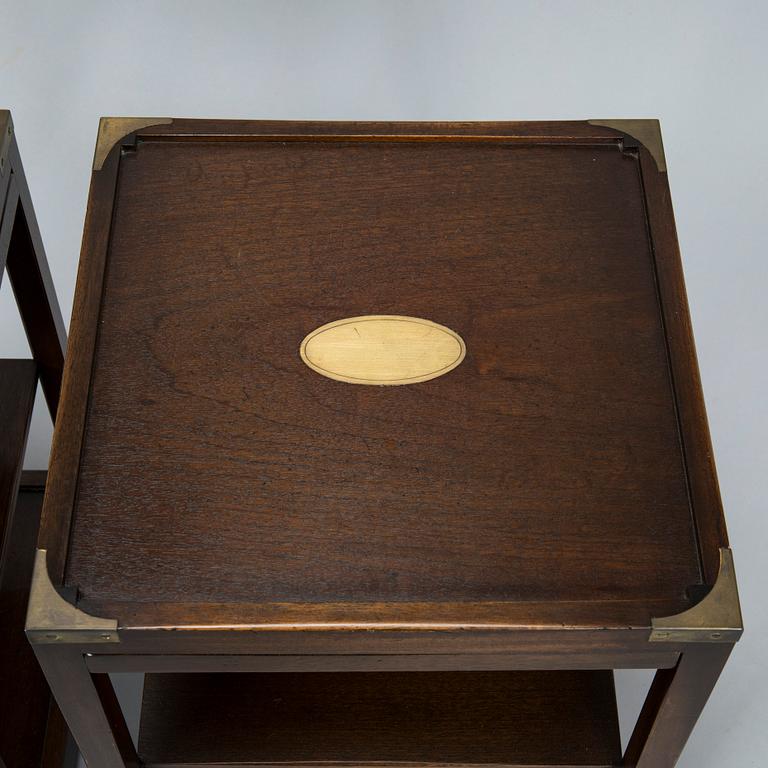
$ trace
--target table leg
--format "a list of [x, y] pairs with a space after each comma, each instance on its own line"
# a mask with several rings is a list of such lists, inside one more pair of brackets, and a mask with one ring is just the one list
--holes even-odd
[[107, 675], [91, 675], [86, 666], [82, 651], [76, 646], [49, 644], [35, 644], [35, 652], [54, 696], [88, 768], [138, 768], [139, 761]]
[[733, 648], [733, 643], [703, 643], [692, 645], [683, 652], [676, 667], [657, 671], [626, 752], [623, 763], [628, 768], [673, 768], [677, 761], [714, 687]]

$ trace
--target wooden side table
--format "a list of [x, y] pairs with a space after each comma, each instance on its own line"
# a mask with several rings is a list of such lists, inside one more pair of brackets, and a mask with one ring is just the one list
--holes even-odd
[[[38, 658], [89, 767], [344, 764], [668, 767], [674, 765], [741, 631], [741, 616], [700, 388], [658, 123], [654, 120], [502, 123], [300, 123], [104, 118], [99, 130], [71, 334], [27, 625]], [[617, 668], [659, 669], [625, 756], [621, 756], [612, 673]], [[121, 671], [146, 672], [139, 749], [131, 743], [106, 674]]]
[[27, 436], [38, 383], [40, 381], [52, 419], [56, 417], [63, 369], [66, 334], [53, 286], [17, 144], [10, 111], [0, 109], [0, 284], [7, 270], [32, 352], [32, 360], [0, 359], [0, 768], [58, 768], [76, 763], [76, 750], [68, 749], [69, 733], [24, 635], [25, 617], [35, 554], [46, 472], [22, 472]]

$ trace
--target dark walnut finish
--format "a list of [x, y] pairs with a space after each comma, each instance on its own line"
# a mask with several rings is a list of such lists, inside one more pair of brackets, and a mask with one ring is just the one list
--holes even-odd
[[[454, 143], [145, 143], [122, 158], [81, 465], [66, 579], [97, 614], [100, 601], [172, 603], [563, 601], [631, 601], [628, 616], [639, 619], [638, 600], [668, 600], [670, 613], [683, 606], [685, 589], [700, 578], [636, 162], [614, 146], [576, 148]], [[296, 351], [306, 333], [329, 320], [372, 313], [423, 316], [456, 330], [467, 342], [467, 359], [452, 374], [407, 387], [354, 387], [320, 377], [303, 365]]]
[[[421, 669], [448, 710], [482, 680], [498, 692], [469, 710], [453, 745], [428, 742], [444, 725], [434, 706], [406, 754], [383, 742], [359, 740], [345, 759], [472, 763], [469, 734], [481, 718], [541, 720], [530, 744], [555, 744], [553, 753], [506, 750], [507, 764], [602, 765], [618, 761], [611, 731], [591, 740], [583, 762], [565, 762], [544, 703], [551, 680], [586, 708], [563, 726], [579, 731], [579, 718], [602, 717], [601, 697], [574, 692], [567, 681], [605, 679], [599, 670], [632, 665], [662, 668], [623, 765], [673, 766], [740, 629], [735, 587], [706, 599], [728, 544], [711, 456], [657, 123], [288, 123], [111, 118], [101, 121], [40, 546], [47, 551], [47, 570], [35, 608], [55, 603], [62, 620], [28, 630], [87, 760], [100, 767], [216, 762], [214, 730], [288, 680], [290, 674], [317, 705], [335, 686], [315, 684], [349, 670], [349, 699], [396, 731], [408, 718], [398, 703]], [[319, 376], [301, 361], [298, 347], [307, 333], [333, 320], [370, 314], [424, 317], [461, 335], [467, 357], [454, 371], [427, 382], [395, 387], [357, 386]], [[289, 725], [275, 717], [275, 752], [240, 730], [219, 759], [242, 763], [338, 760], [346, 723], [290, 755]], [[129, 744], [104, 673], [122, 669], [167, 673], [148, 680], [142, 753]], [[207, 698], [213, 718], [205, 745], [177, 753], [156, 713], [172, 703], [176, 733], [196, 732]], [[504, 711], [497, 694], [511, 680], [542, 680], [529, 710]], [[698, 610], [690, 624], [651, 634], [653, 619]], [[375, 704], [362, 676], [376, 670], [387, 697]], [[63, 612], [52, 588], [78, 596]], [[503, 731], [488, 753], [509, 748]], [[569, 669], [585, 672], [527, 673], [502, 671]], [[118, 622], [113, 632], [90, 616]]]

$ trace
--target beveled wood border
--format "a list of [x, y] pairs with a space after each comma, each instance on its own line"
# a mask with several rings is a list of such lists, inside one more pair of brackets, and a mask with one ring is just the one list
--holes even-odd
[[103, 170], [92, 174], [82, 247], [70, 327], [69, 345], [63, 373], [60, 408], [54, 431], [49, 467], [48, 482], [42, 514], [38, 548], [47, 550], [49, 575], [54, 585], [62, 584], [66, 562], [88, 400], [102, 294], [103, 280], [112, 222], [112, 210], [119, 169], [119, 156], [112, 152], [105, 162]]
[[699, 369], [667, 174], [657, 170], [652, 157], [644, 147], [640, 147], [640, 168], [647, 214], [649, 234], [654, 260], [659, 298], [667, 344], [669, 364], [694, 522], [696, 528], [705, 584], [715, 585], [720, 564], [720, 548], [729, 548], [729, 542], [718, 482]]

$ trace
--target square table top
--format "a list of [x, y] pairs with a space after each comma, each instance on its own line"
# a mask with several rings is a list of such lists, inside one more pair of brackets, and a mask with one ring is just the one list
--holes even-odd
[[[692, 588], [712, 580], [718, 546], [727, 546], [695, 360], [657, 122], [616, 126], [597, 123], [381, 124], [104, 119], [97, 146], [60, 419], [57, 423], [46, 508], [49, 567], [88, 612], [143, 626], [343, 620], [357, 616], [387, 624], [538, 623], [635, 625], [688, 607]], [[326, 324], [352, 318], [351, 332], [363, 316], [417, 318], [460, 342], [464, 359], [440, 376], [392, 386], [331, 378], [305, 363], [299, 349], [305, 337]], [[433, 348], [412, 335], [400, 350], [417, 369]]]

